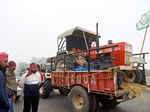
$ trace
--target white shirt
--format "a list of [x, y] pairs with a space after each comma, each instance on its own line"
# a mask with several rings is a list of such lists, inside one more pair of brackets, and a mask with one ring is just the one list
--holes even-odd
[[[23, 87], [24, 84], [29, 84], [29, 85], [32, 85], [32, 84], [40, 84], [41, 83], [41, 76], [39, 72], [33, 73], [31, 75], [27, 76], [27, 73], [24, 74], [22, 77], [19, 83]], [[26, 76], [27, 76], [27, 77]]]

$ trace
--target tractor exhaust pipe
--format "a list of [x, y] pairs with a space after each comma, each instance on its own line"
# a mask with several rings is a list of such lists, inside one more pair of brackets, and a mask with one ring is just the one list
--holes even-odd
[[99, 40], [100, 36], [98, 34], [98, 23], [96, 23], [96, 47], [97, 51], [96, 49], [97, 53], [98, 55], [99, 53]]

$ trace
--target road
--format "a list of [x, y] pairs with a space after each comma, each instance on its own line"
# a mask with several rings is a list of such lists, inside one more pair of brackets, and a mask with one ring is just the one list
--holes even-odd
[[[100, 111], [97, 112], [150, 112], [150, 99], [149, 101], [150, 97], [150, 92], [148, 91], [144, 93], [144, 95], [133, 100], [128, 101], [120, 104], [114, 109], [109, 110], [107, 109], [102, 108], [104, 107], [100, 107]], [[71, 107], [68, 97], [64, 97], [60, 96], [56, 93], [53, 93], [49, 98], [45, 99], [40, 99], [39, 110], [39, 112], [72, 112], [71, 109]], [[22, 96], [16, 104], [16, 112], [22, 112], [23, 108], [23, 99]]]

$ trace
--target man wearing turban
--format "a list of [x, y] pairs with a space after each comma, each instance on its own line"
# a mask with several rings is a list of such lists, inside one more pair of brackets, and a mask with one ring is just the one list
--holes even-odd
[[39, 72], [38, 71], [37, 64], [33, 63], [29, 65], [31, 66], [30, 67], [28, 72], [23, 75], [21, 79], [20, 84], [23, 88], [24, 85], [24, 108], [23, 112], [30, 112], [32, 106], [32, 112], [38, 112], [38, 107], [40, 94], [39, 91], [40, 85], [42, 81], [42, 78]]
[[0, 112], [8, 112], [9, 110], [9, 106], [8, 95], [6, 91], [6, 80], [5, 75], [6, 69], [8, 62], [8, 54], [3, 52], [0, 52]]
[[13, 61], [9, 61], [7, 70], [6, 71], [6, 85], [8, 93], [9, 100], [10, 106], [10, 111], [8, 112], [15, 112], [14, 103], [16, 99], [17, 89], [16, 79], [16, 75], [14, 71], [15, 71], [16, 67], [16, 63]]

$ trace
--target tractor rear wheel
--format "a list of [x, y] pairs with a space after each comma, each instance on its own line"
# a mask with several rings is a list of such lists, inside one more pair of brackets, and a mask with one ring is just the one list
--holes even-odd
[[40, 88], [40, 97], [45, 98], [49, 97], [49, 95], [52, 90], [51, 84], [50, 81], [51, 83], [50, 79], [48, 79], [44, 81], [44, 83]]
[[[63, 56], [65, 55], [59, 55], [61, 56], [57, 56], [55, 62], [56, 67], [56, 71], [61, 71], [68, 70], [72, 70], [73, 66], [74, 68], [75, 57], [72, 55], [67, 55]], [[64, 61], [64, 59], [65, 59], [65, 60]], [[65, 63], [65, 64], [64, 65], [64, 63]], [[64, 70], [64, 68], [65, 68], [65, 69]]]
[[142, 74], [141, 70], [136, 70], [134, 71], [136, 75], [135, 81], [133, 82], [137, 83], [141, 83], [143, 78], [143, 74]]
[[71, 99], [73, 112], [95, 112], [96, 108], [96, 100], [95, 95], [89, 95], [86, 89], [80, 86], [76, 86], [72, 88], [69, 94], [69, 95]]
[[142, 72], [142, 77], [141, 84], [146, 85], [145, 72], [146, 71], [140, 70], [141, 74]]

